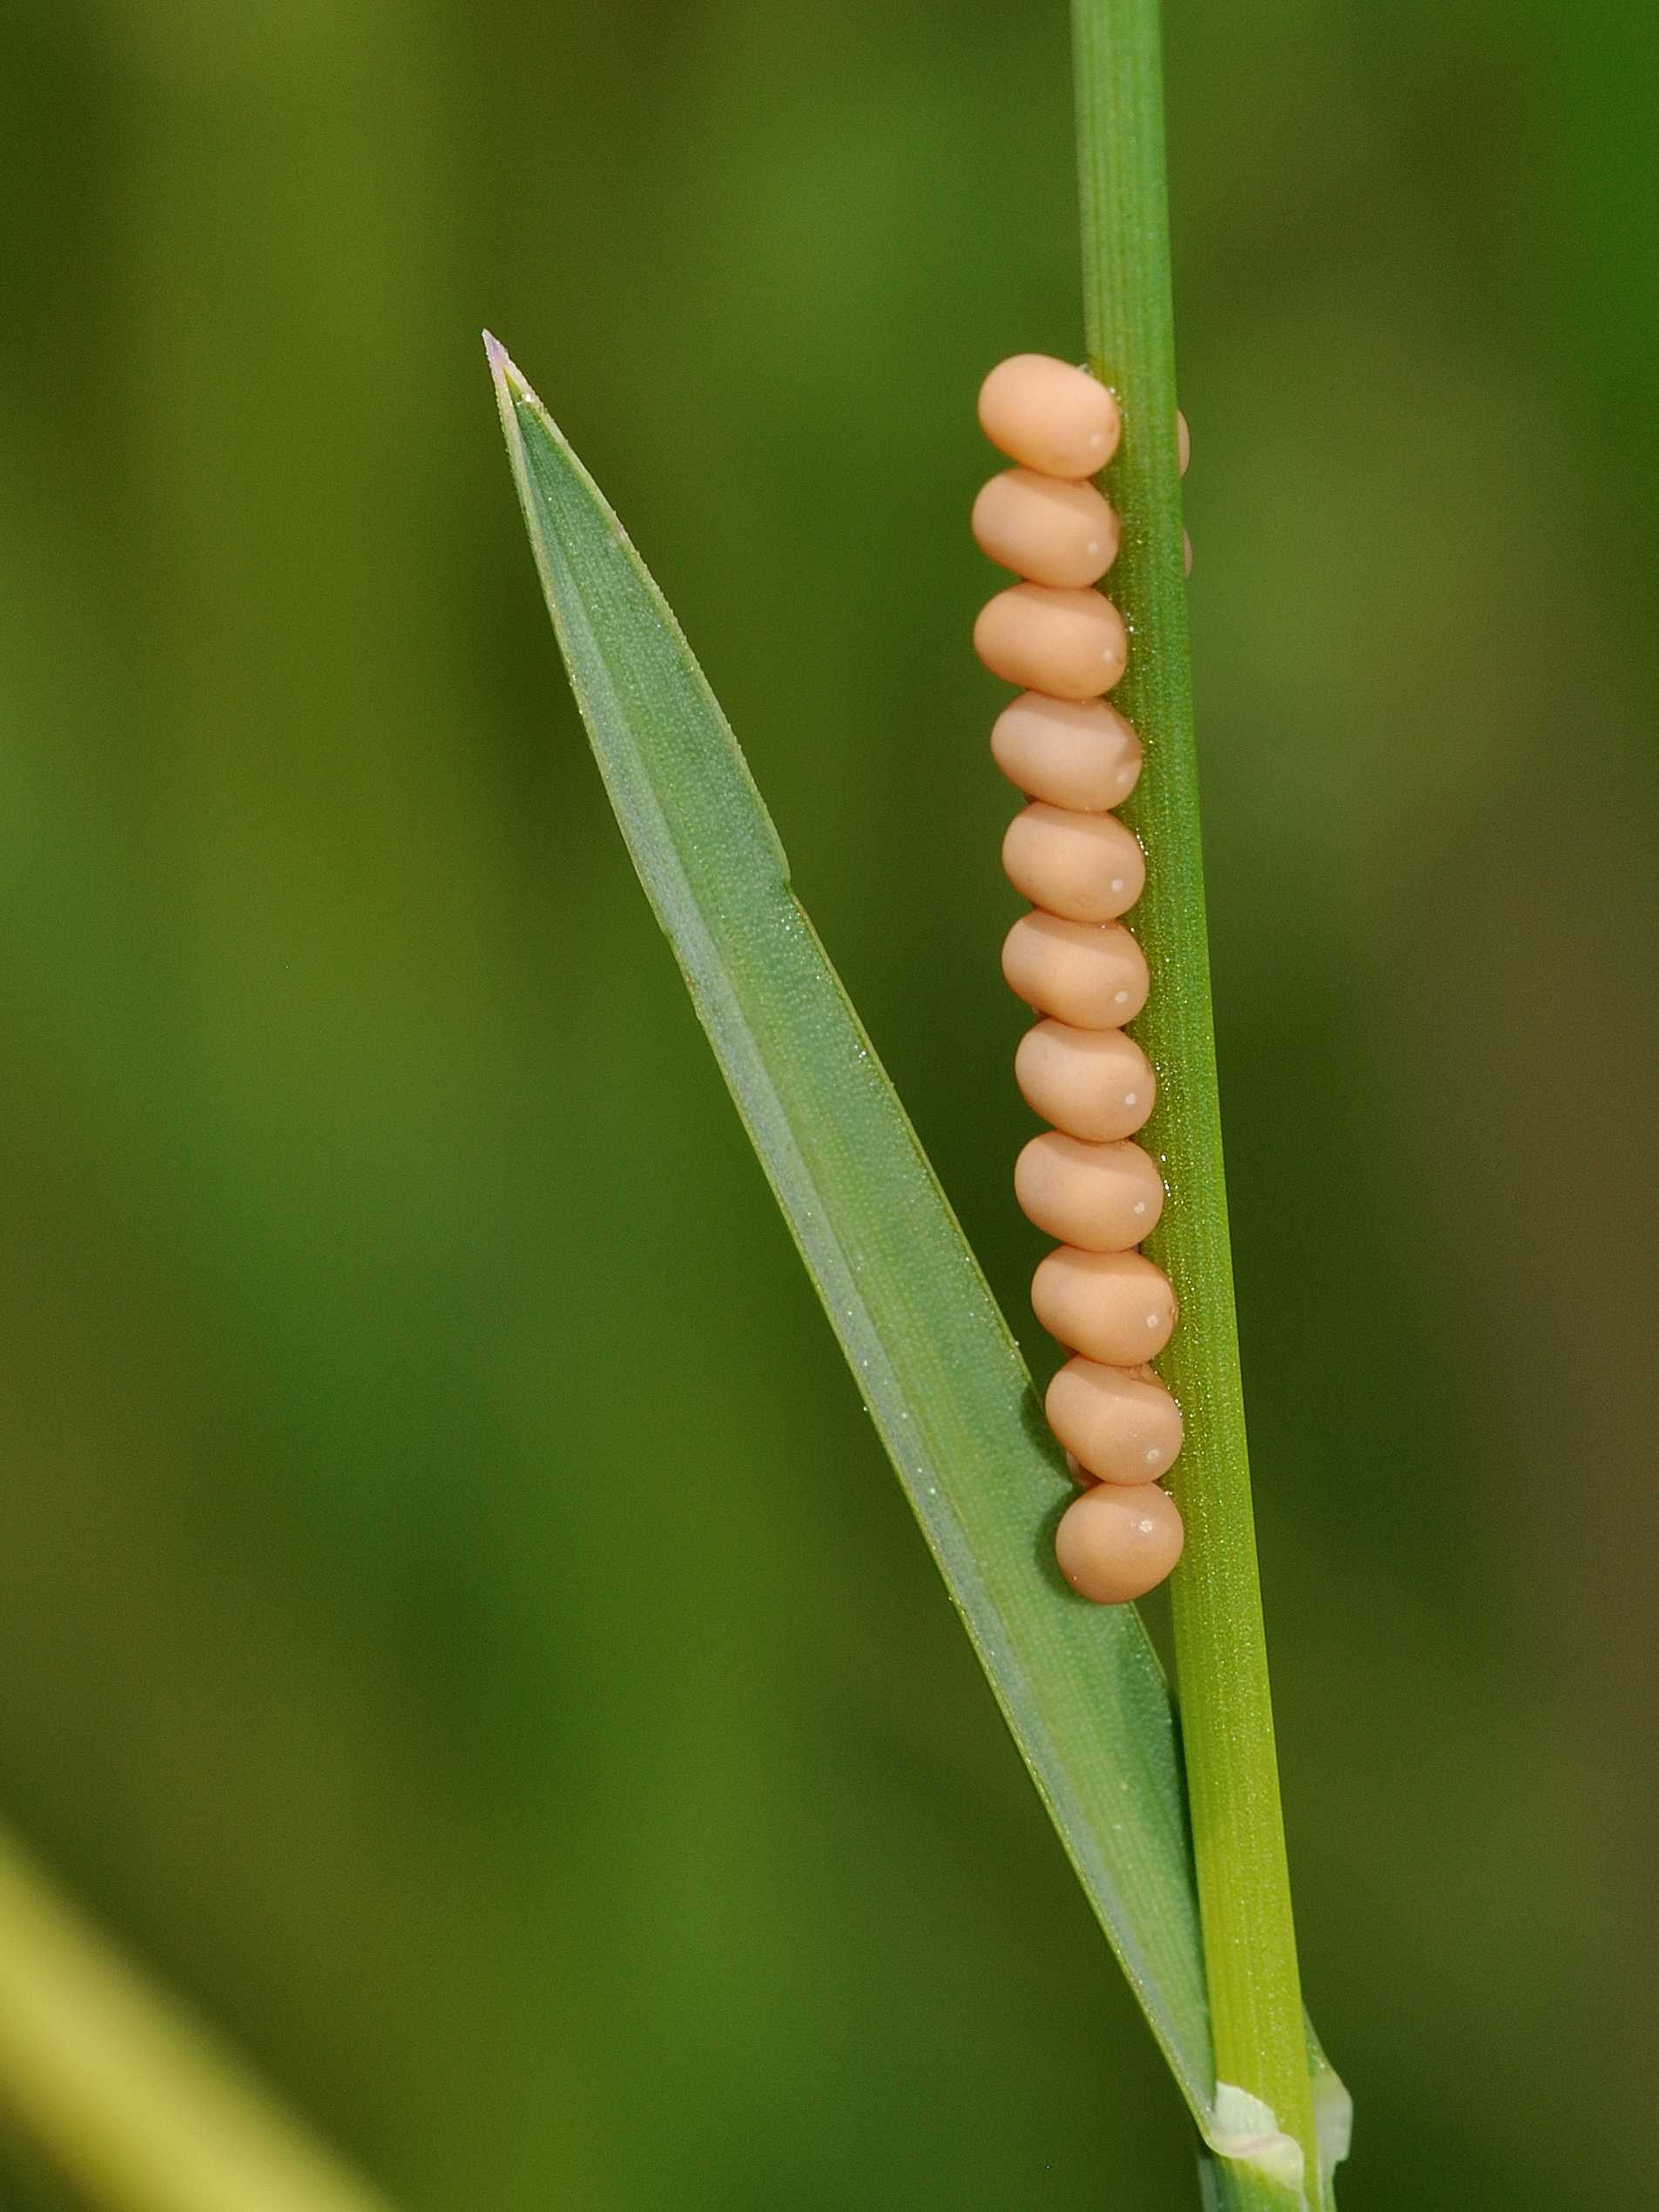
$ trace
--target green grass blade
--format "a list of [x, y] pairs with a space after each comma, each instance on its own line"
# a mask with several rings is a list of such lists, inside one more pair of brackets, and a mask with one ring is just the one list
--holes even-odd
[[674, 950], [734, 1098], [1011, 1730], [1090, 1900], [1200, 2125], [1210, 2124], [1214, 2081], [1197, 1920], [1169, 1696], [1156, 1656], [1133, 1608], [1098, 1609], [1072, 1597], [1052, 1564], [1051, 1527], [1072, 1490], [1016, 1347], [894, 1091], [789, 883], [786, 858], [731, 732], [665, 602], [587, 472], [503, 352], [489, 341], [505, 435], [542, 580], [577, 697], [636, 867]]

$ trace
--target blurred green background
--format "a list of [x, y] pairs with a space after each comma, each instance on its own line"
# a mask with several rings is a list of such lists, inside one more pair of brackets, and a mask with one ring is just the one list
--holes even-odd
[[[996, 972], [1010, 801], [983, 734], [1000, 697], [967, 644], [992, 578], [967, 533], [978, 379], [995, 358], [1080, 347], [1066, 25], [1060, 5], [641, 0], [603, 15], [572, 0], [13, 0], [0, 72], [0, 1808], [138, 1955], [417, 2212], [1195, 2204], [1187, 2126], [1073, 1884], [834, 1350], [630, 870], [566, 694], [517, 518], [477, 334], [487, 321], [514, 349], [628, 521], [727, 705], [789, 847], [799, 884], [1035, 1361], [1024, 1284], [1039, 1247], [1008, 1192], [1018, 1015]], [[1359, 2105], [1346, 2210], [1646, 2202], [1652, 2161], [1651, 1651], [1658, 1294], [1652, 1155], [1656, 509], [1656, 38], [1648, 13], [1603, 0], [1189, 1], [1168, 28], [1184, 395], [1214, 941], [1248, 1388], [1309, 2000]], [[20, 2155], [6, 2201], [67, 2203]]]

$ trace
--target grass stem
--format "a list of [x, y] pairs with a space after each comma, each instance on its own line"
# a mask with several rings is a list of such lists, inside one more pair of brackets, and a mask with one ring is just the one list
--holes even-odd
[[[1125, 432], [1108, 485], [1123, 519], [1122, 548], [1109, 583], [1131, 634], [1130, 670], [1115, 696], [1145, 745], [1145, 773], [1125, 813], [1149, 854], [1148, 884], [1136, 921], [1153, 981], [1146, 1010], [1133, 1027], [1158, 1073], [1158, 1107], [1143, 1140], [1162, 1163], [1170, 1198], [1149, 1251], [1170, 1272], [1181, 1302], [1181, 1323], [1160, 1366], [1182, 1404], [1187, 1440], [1171, 1480], [1187, 1527], [1186, 1554], [1171, 1585], [1177, 1672], [1213, 2042], [1224, 2131], [1287, 2136], [1301, 2156], [1307, 2202], [1331, 2202], [1321, 2181], [1290, 1895], [1254, 1537], [1231, 1261], [1209, 975], [1177, 437], [1177, 401], [1158, 0], [1073, 0], [1086, 342], [1090, 366], [1119, 395]], [[1286, 2143], [1220, 2161], [1220, 2183], [1232, 2205], [1295, 2205], [1300, 2194], [1269, 2169], [1297, 2160]]]

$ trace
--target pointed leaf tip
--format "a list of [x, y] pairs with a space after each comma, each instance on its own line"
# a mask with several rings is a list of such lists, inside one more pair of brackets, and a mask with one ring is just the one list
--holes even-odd
[[492, 377], [503, 401], [535, 397], [531, 388], [500, 341], [486, 329], [482, 335]]

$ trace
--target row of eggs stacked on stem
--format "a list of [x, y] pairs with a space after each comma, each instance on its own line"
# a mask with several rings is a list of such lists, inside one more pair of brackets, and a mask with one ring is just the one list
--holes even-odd
[[1008, 982], [1042, 1017], [1017, 1049], [1015, 1076], [1028, 1105], [1052, 1127], [1025, 1147], [1015, 1167], [1015, 1194], [1029, 1219], [1061, 1242], [1037, 1267], [1031, 1296], [1036, 1317], [1073, 1354], [1048, 1390], [1047, 1416], [1082, 1487], [1055, 1530], [1056, 1560], [1073, 1588], [1100, 1602], [1140, 1597], [1170, 1574], [1183, 1548], [1182, 1519], [1160, 1482], [1182, 1447], [1180, 1409], [1149, 1363], [1168, 1344], [1178, 1312], [1168, 1277], [1136, 1248], [1157, 1220], [1165, 1194], [1159, 1167], [1133, 1138], [1152, 1111], [1156, 1084], [1151, 1064], [1124, 1028], [1144, 1006], [1150, 977], [1140, 948], [1123, 921], [1143, 889], [1146, 860], [1137, 839], [1112, 813], [1136, 786], [1143, 751], [1133, 728], [1105, 699], [1127, 666], [1128, 637], [1117, 609], [1096, 588], [1118, 551], [1119, 520], [1091, 479], [1112, 459], [1122, 429], [1114, 395], [1086, 371], [1048, 356], [1023, 354], [1000, 364], [981, 387], [979, 419], [989, 440], [1016, 465], [988, 482], [973, 508], [973, 532], [982, 550], [1022, 580], [991, 598], [975, 623], [974, 649], [991, 672], [1023, 688], [992, 730], [993, 757], [1031, 802], [1010, 826], [1002, 851], [1007, 875], [1033, 907], [1011, 929], [1002, 956]]

